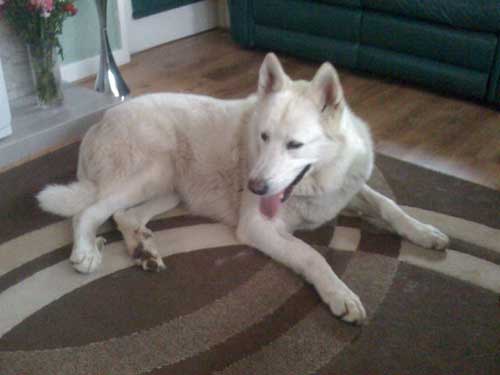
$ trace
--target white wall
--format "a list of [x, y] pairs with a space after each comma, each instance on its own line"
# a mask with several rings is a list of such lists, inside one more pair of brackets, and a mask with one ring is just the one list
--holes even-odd
[[135, 20], [132, 17], [132, 9], [130, 0], [124, 1], [125, 19], [125, 32], [127, 36], [129, 53], [135, 53], [147, 49], [175, 40], [192, 35], [214, 28], [218, 26], [218, 5], [217, 0], [206, 0]]
[[[130, 62], [130, 54], [142, 51], [165, 43], [212, 29], [220, 25], [227, 28], [228, 22], [228, 17], [226, 0], [206, 0], [136, 20], [132, 20], [132, 9], [130, 0], [117, 0], [113, 5], [113, 11], [107, 16], [113, 18], [110, 23], [113, 27], [111, 31], [115, 34], [119, 30], [119, 36], [113, 35], [115, 49], [113, 54], [118, 66]], [[96, 46], [92, 53], [86, 53], [77, 58], [79, 38], [87, 37], [88, 31], [81, 31], [78, 25], [84, 25], [90, 22], [87, 18], [92, 18], [93, 28], [97, 27], [93, 19], [95, 10], [94, 0], [85, 0], [85, 4], [80, 4], [82, 11], [75, 19], [69, 19], [65, 24], [66, 32], [63, 32], [62, 44], [67, 46], [68, 57], [61, 66], [62, 79], [70, 82], [90, 76], [97, 73], [99, 58], [98, 54], [99, 46], [98, 38], [93, 34], [93, 42]], [[34, 92], [30, 71], [24, 44], [0, 21], [0, 57], [3, 61], [8, 95], [11, 100], [26, 96]]]
[[[121, 43], [121, 47], [113, 52], [114, 58], [119, 66], [130, 62], [130, 54], [139, 52], [165, 43], [202, 32], [217, 27], [224, 17], [221, 18], [221, 0], [206, 0], [143, 18], [136, 20], [132, 19], [132, 8], [130, 0], [117, 0], [118, 20]], [[67, 81], [74, 81], [95, 74], [98, 66], [98, 56], [93, 56], [79, 61], [66, 64], [62, 67], [62, 78]]]
[[[61, 70], [63, 80], [68, 81], [74, 81], [95, 74], [99, 62], [100, 44], [100, 34], [97, 11], [96, 7], [95, 0], [80, 1], [75, 2], [79, 10], [77, 16], [68, 18], [64, 23], [61, 41], [65, 58], [62, 65]], [[108, 35], [115, 59], [118, 65], [124, 64], [130, 61], [130, 55], [122, 37], [123, 33], [122, 27], [124, 15], [120, 14], [123, 10], [123, 4], [131, 0], [108, 0]]]

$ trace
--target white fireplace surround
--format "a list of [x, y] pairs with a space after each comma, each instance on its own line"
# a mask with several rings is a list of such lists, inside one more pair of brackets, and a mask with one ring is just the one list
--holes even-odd
[[0, 139], [4, 138], [12, 133], [11, 122], [11, 116], [6, 87], [3, 73], [2, 64], [0, 58]]

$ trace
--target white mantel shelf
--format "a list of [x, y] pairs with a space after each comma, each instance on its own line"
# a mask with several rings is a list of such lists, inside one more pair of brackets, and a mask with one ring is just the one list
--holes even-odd
[[105, 110], [121, 102], [120, 100], [109, 95], [98, 93], [92, 90], [71, 84], [65, 84], [63, 88], [64, 96], [64, 105], [55, 109], [43, 110], [38, 108], [31, 103], [25, 103], [17, 106], [13, 102], [12, 109], [12, 125], [13, 131], [12, 135], [0, 141], [0, 171], [40, 155], [45, 151], [81, 139], [89, 127], [100, 120]]

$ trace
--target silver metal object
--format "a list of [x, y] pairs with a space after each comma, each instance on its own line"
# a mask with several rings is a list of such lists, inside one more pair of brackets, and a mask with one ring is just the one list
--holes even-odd
[[121, 74], [114, 60], [107, 33], [107, 0], [95, 0], [96, 5], [99, 18], [101, 45], [100, 65], [95, 84], [95, 91], [110, 93], [115, 97], [119, 97], [122, 101], [130, 92], [130, 91]]

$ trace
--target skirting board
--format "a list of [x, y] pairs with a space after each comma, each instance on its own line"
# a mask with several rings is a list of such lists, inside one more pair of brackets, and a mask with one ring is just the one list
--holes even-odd
[[[66, 64], [61, 66], [61, 76], [64, 81], [71, 82], [79, 80], [87, 77], [96, 74], [99, 66], [100, 56], [95, 56], [90, 58], [72, 63]], [[124, 49], [123, 49], [113, 51], [113, 55], [116, 63], [119, 66], [130, 62], [130, 54]]]

